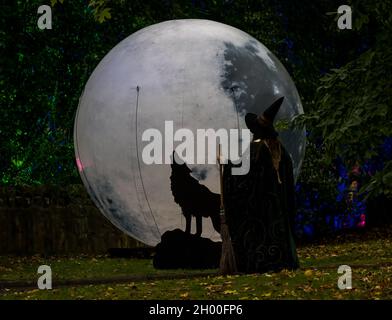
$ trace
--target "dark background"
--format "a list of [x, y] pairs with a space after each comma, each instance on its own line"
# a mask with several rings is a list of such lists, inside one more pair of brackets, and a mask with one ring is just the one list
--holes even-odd
[[[215, 20], [241, 29], [259, 40], [277, 56], [292, 76], [301, 97], [305, 112], [293, 125], [306, 125], [308, 139], [305, 159], [297, 186], [297, 236], [305, 241], [344, 232], [388, 224], [392, 219], [388, 209], [391, 205], [392, 189], [392, 110], [391, 106], [392, 88], [392, 40], [392, 1], [353, 0], [344, 2], [331, 0], [263, 0], [255, 1], [215, 0], [184, 0], [80, 1], [72, 0], [55, 1], [30, 0], [26, 1], [6, 1], [1, 9], [0, 147], [0, 186], [14, 189], [44, 185], [67, 186], [81, 183], [74, 160], [73, 123], [78, 101], [88, 77], [105, 54], [121, 40], [145, 26], [171, 19], [195, 18]], [[337, 8], [344, 3], [350, 5], [353, 11], [353, 30], [339, 30], [337, 26]], [[37, 8], [43, 4], [52, 5], [53, 30], [39, 30]]]

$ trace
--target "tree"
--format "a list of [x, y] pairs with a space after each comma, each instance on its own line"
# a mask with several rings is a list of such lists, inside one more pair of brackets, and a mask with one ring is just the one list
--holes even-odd
[[[361, 21], [366, 21], [374, 30], [374, 45], [366, 51], [340, 68], [332, 68], [330, 72], [321, 78], [321, 82], [316, 92], [314, 108], [306, 114], [296, 119], [297, 126], [306, 124], [311, 133], [310, 139], [322, 139], [322, 147], [325, 152], [321, 154], [321, 161], [327, 165], [332, 163], [336, 158], [340, 158], [349, 169], [357, 165], [364, 168], [371, 166], [372, 162], [382, 159], [383, 164], [382, 168], [363, 170], [365, 177], [362, 192], [366, 192], [368, 197], [374, 197], [382, 194], [392, 197], [392, 162], [391, 155], [383, 155], [385, 144], [392, 135], [392, 90], [391, 86], [392, 80], [391, 74], [385, 71], [392, 68], [392, 61], [391, 16], [385, 13], [392, 9], [390, 1], [377, 4], [361, 1], [361, 7], [367, 14], [361, 14]], [[365, 28], [362, 22], [357, 28]]]

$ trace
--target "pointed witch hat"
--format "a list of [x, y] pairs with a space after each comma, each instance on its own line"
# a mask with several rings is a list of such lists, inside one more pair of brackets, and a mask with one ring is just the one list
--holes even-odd
[[259, 137], [268, 138], [276, 138], [278, 135], [273, 125], [274, 118], [278, 112], [282, 103], [283, 103], [284, 97], [278, 99], [260, 115], [258, 115], [251, 113], [246, 114], [245, 119], [246, 124], [250, 131], [255, 135]]

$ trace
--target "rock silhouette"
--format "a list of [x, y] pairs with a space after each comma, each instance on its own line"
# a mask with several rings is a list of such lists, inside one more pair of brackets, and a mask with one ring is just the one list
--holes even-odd
[[219, 267], [221, 252], [221, 242], [213, 242], [212, 240], [195, 235], [187, 233], [179, 229], [168, 231], [162, 235], [161, 241], [155, 248], [155, 254], [153, 260], [153, 266], [158, 269], [176, 269], [180, 268], [187, 269], [214, 269]]

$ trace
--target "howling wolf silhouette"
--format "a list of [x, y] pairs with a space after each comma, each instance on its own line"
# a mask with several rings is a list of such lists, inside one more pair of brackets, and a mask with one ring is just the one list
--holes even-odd
[[171, 166], [172, 173], [170, 177], [171, 183], [171, 189], [175, 202], [182, 208], [182, 213], [186, 219], [186, 233], [190, 234], [192, 216], [196, 216], [196, 236], [201, 236], [202, 232], [202, 217], [210, 217], [214, 228], [218, 232], [220, 232], [220, 195], [212, 192], [205, 186], [201, 184], [189, 174], [193, 171], [185, 164], [178, 164], [175, 160], [175, 152], [173, 152], [173, 160]]

